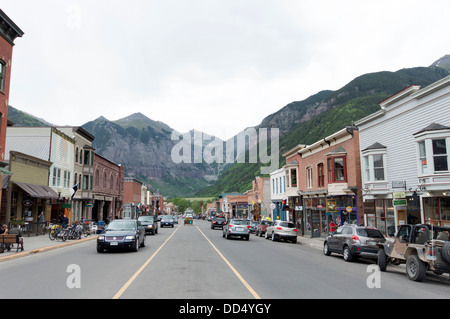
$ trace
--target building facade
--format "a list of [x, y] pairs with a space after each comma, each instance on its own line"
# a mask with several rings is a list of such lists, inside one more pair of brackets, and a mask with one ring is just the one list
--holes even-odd
[[12, 151], [20, 152], [52, 163], [49, 172], [47, 185], [51, 187], [59, 196], [52, 203], [51, 219], [57, 221], [62, 214], [67, 216], [72, 223], [72, 213], [70, 201], [74, 177], [74, 145], [75, 141], [72, 137], [53, 127], [23, 127], [7, 126], [6, 150], [8, 154]]
[[102, 221], [106, 223], [116, 218], [122, 217], [122, 206], [124, 202], [124, 167], [115, 163], [96, 153], [94, 153], [94, 176], [93, 193], [94, 205], [92, 209], [92, 219], [96, 221]]
[[367, 224], [376, 227], [389, 236], [394, 234], [398, 226], [407, 223], [421, 223], [428, 222], [437, 225], [450, 225], [450, 219], [450, 111], [450, 75], [424, 88], [414, 85], [408, 87], [380, 103], [380, 110], [356, 122], [360, 132], [362, 185], [364, 196], [364, 215]]
[[303, 198], [303, 214], [300, 225], [302, 234], [313, 237], [323, 237], [328, 235], [328, 225], [332, 219], [338, 226], [347, 223], [359, 224], [363, 223], [362, 211], [361, 173], [359, 147], [359, 130], [355, 127], [347, 127], [298, 151], [300, 158], [300, 189], [299, 193]]

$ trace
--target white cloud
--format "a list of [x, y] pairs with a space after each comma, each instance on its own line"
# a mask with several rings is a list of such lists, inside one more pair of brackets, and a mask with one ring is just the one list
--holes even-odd
[[338, 89], [360, 74], [385, 70], [394, 71], [406, 67], [427, 66], [450, 51], [446, 39], [450, 24], [446, 15], [450, 8], [449, 1], [360, 1], [238, 0], [222, 1], [200, 0], [129, 1], [47, 0], [40, 1], [22, 0], [2, 4], [2, 9], [26, 34], [15, 41], [10, 104], [17, 108], [58, 124], [81, 125], [102, 115], [113, 121], [139, 111], [155, 120], [161, 121], [182, 132], [194, 128], [223, 138], [230, 137], [246, 127], [258, 125], [263, 118], [295, 100], [301, 100], [324, 89]]

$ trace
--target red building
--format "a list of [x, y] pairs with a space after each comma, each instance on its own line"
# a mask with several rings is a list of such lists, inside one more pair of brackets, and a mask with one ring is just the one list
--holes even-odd
[[[3, 180], [3, 174], [12, 174], [4, 168], [9, 164], [5, 162], [5, 155], [6, 133], [8, 118], [8, 111], [10, 87], [11, 75], [12, 55], [13, 51], [14, 41], [17, 37], [22, 37], [23, 32], [0, 8], [0, 180]], [[2, 198], [2, 192], [0, 192], [0, 207], [4, 204]], [[0, 220], [4, 223], [6, 221], [4, 216], [0, 216]]]
[[6, 132], [8, 111], [11, 75], [12, 55], [13, 51], [14, 41], [17, 37], [22, 37], [23, 32], [0, 8], [0, 163], [1, 167], [5, 167], [6, 163], [3, 162], [5, 158], [5, 152]]
[[107, 222], [117, 217], [121, 217], [121, 213], [124, 197], [124, 166], [115, 163], [96, 153], [94, 153], [94, 184], [93, 189], [94, 205], [92, 213], [92, 219], [99, 221]]

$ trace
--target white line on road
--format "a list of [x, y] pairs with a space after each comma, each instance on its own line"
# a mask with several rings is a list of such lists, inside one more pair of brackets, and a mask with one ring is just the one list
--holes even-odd
[[115, 295], [112, 299], [119, 299], [121, 296], [125, 291], [137, 277], [145, 268], [152, 260], [158, 253], [162, 248], [172, 237], [179, 229], [181, 227], [177, 227], [177, 228], [164, 242], [153, 254], [138, 270], [127, 282]]
[[255, 291], [246, 281], [231, 264], [222, 254], [213, 244], [207, 237], [199, 228], [200, 227], [196, 226], [199, 231], [216, 251], [225, 262], [230, 268], [238, 278], [249, 291], [254, 297], [256, 299], [261, 299], [261, 298]]

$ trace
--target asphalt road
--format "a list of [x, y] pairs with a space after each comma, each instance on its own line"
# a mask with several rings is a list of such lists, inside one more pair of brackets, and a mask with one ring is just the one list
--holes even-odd
[[371, 268], [371, 262], [363, 260], [349, 263], [344, 261], [341, 256], [334, 255], [327, 257], [319, 250], [297, 244], [273, 241], [251, 235], [249, 242], [239, 239], [224, 239], [220, 229], [211, 230], [207, 221], [195, 221], [193, 225], [183, 225], [181, 220], [174, 228], [160, 228], [158, 235], [147, 235], [147, 245], [136, 252], [116, 252], [96, 253], [95, 241], [92, 241], [0, 263], [0, 298], [51, 299], [187, 299], [219, 299], [223, 300], [250, 299], [361, 299], [450, 298], [450, 280], [429, 276], [423, 283], [408, 281], [402, 268], [393, 266], [379, 276]]

